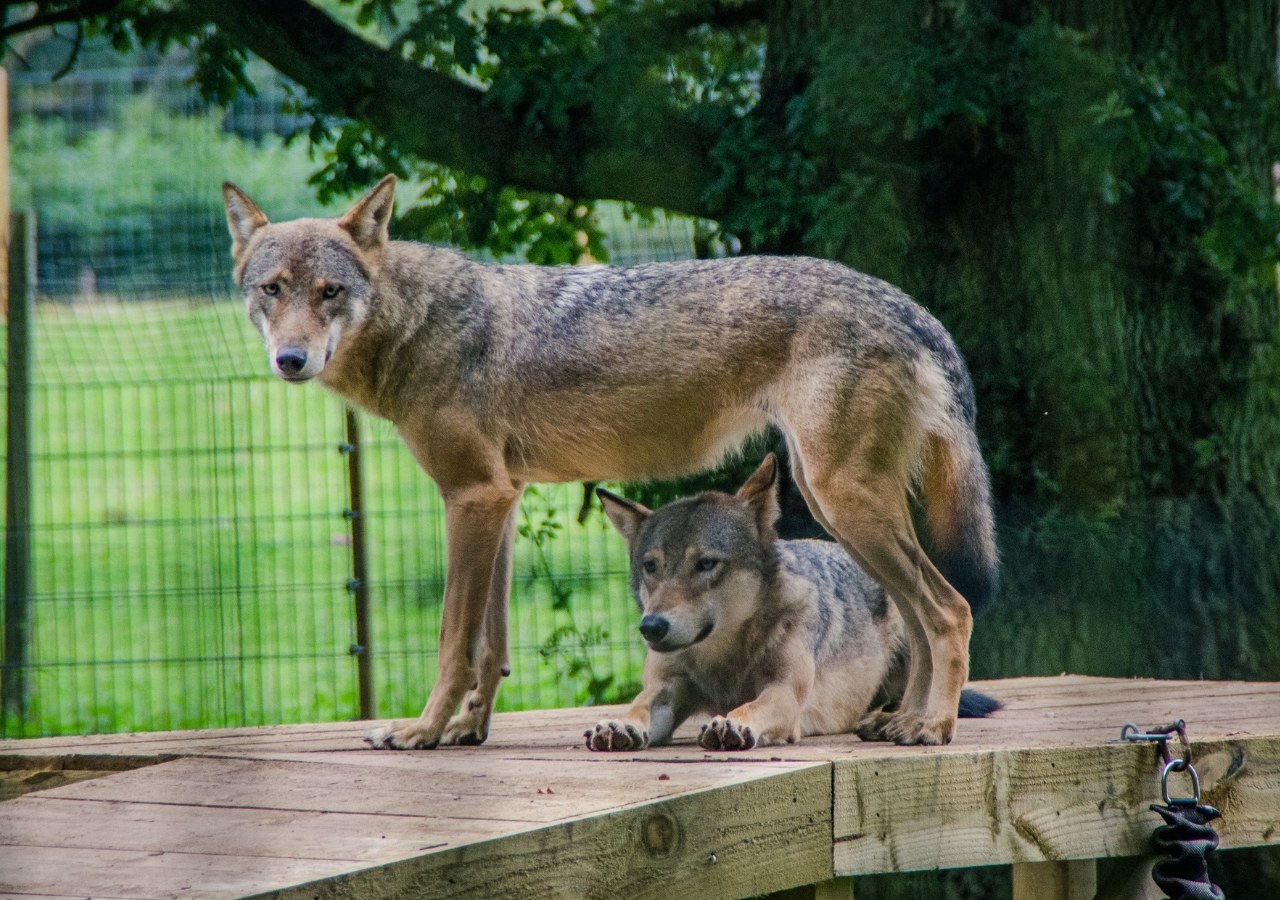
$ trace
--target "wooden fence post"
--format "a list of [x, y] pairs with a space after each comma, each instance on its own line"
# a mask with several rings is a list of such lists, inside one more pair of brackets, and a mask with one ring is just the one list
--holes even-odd
[[366, 720], [376, 718], [376, 704], [371, 663], [369, 613], [370, 594], [368, 581], [361, 465], [359, 422], [355, 411], [348, 405], [345, 416], [346, 438], [341, 450], [347, 456], [350, 505], [346, 514], [350, 524], [352, 576], [347, 586], [353, 598], [356, 635], [356, 640], [351, 649], [356, 658], [360, 719]]
[[31, 333], [36, 271], [36, 225], [34, 211], [14, 214], [10, 236], [9, 294], [7, 340], [7, 436], [4, 613], [4, 651], [0, 692], [3, 726], [6, 733], [10, 723], [25, 723], [27, 709], [32, 580], [30, 541], [30, 380], [32, 365]]

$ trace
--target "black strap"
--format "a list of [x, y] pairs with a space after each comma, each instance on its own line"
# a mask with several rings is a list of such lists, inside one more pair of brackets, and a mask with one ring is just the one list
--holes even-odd
[[1164, 819], [1166, 824], [1155, 828], [1153, 840], [1157, 850], [1168, 857], [1155, 863], [1152, 869], [1152, 878], [1171, 900], [1225, 900], [1224, 892], [1209, 880], [1206, 855], [1219, 845], [1219, 836], [1208, 823], [1220, 817], [1220, 813], [1212, 807], [1187, 803], [1175, 803], [1168, 805], [1153, 804], [1150, 808]]

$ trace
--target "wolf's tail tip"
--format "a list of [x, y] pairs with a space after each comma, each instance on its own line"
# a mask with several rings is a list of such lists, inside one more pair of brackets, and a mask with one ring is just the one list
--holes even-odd
[[958, 714], [960, 718], [985, 718], [1003, 707], [1002, 703], [995, 698], [970, 688], [965, 688], [961, 694]]

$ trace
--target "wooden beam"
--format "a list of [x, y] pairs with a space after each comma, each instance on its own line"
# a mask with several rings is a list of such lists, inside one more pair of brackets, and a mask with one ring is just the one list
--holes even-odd
[[[1013, 863], [1019, 899], [1087, 894], [1093, 859], [1145, 854], [1158, 819], [1148, 808], [1159, 792], [1156, 748], [1115, 743], [1120, 723], [1189, 720], [1204, 801], [1224, 811], [1217, 825], [1225, 848], [1280, 842], [1280, 684], [1166, 682], [1073, 677], [992, 682], [982, 687], [1007, 705], [989, 720], [966, 721], [956, 744], [943, 748], [889, 746], [838, 735], [732, 754], [710, 754], [695, 744], [696, 722], [671, 745], [633, 754], [590, 754], [581, 743], [582, 728], [617, 707], [498, 714], [493, 737], [484, 747], [389, 754], [360, 749], [362, 725], [339, 723], [146, 734], [0, 740], [0, 770], [25, 770], [16, 779], [51, 778], [44, 788], [4, 803], [0, 823], [0, 893], [38, 893], [50, 896], [186, 896], [193, 893], [251, 894], [281, 891], [296, 897], [566, 895], [730, 897], [786, 891], [785, 900], [849, 900], [850, 874]], [[1150, 897], [1149, 859], [1096, 864], [1098, 900]], [[102, 769], [118, 773], [61, 786], [42, 770]]]
[[[1142, 855], [1149, 850], [1152, 832], [1161, 821], [1148, 807], [1161, 796], [1154, 747], [1111, 744], [1052, 749], [1030, 748], [973, 753], [934, 751], [928, 764], [902, 756], [837, 759], [834, 763], [835, 874], [865, 874], [926, 869]], [[1205, 802], [1231, 812], [1217, 823], [1223, 849], [1273, 843], [1276, 838], [1275, 810], [1280, 807], [1280, 736], [1192, 742]]]
[[25, 733], [30, 686], [27, 669], [31, 642], [31, 489], [30, 466], [32, 344], [31, 335], [34, 311], [36, 235], [34, 211], [14, 215], [12, 240], [9, 245], [12, 301], [8, 308], [6, 401], [7, 405], [5, 494], [6, 510], [3, 610], [3, 660], [0, 664], [0, 733]]
[[758, 900], [854, 900], [854, 879], [850, 877], [837, 877], [815, 884], [787, 889], [769, 894]]
[[854, 881], [853, 877], [839, 877], [814, 885], [814, 900], [855, 900]]
[[1072, 860], [1068, 861], [1014, 863], [1012, 867], [1012, 900], [1094, 900], [1097, 884], [1097, 867], [1094, 860]]
[[441, 851], [280, 891], [279, 898], [415, 897], [486, 898], [508, 896], [625, 896], [631, 900], [666, 900], [673, 897], [730, 898], [762, 895], [792, 886], [828, 881], [831, 877], [830, 769], [819, 765], [673, 799], [524, 832], [499, 841]]
[[1153, 865], [1160, 858], [1153, 855], [1144, 857], [1123, 857], [1098, 861], [1098, 885], [1094, 900], [1164, 900], [1165, 894], [1155, 883], [1151, 875]]

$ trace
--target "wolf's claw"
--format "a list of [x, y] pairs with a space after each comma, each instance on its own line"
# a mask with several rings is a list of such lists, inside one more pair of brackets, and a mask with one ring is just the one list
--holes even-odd
[[438, 736], [434, 736], [417, 726], [417, 721], [400, 727], [393, 724], [379, 727], [366, 734], [363, 740], [374, 749], [408, 750], [413, 749], [435, 749], [440, 742]]
[[586, 746], [593, 751], [620, 751], [645, 749], [649, 742], [649, 732], [629, 722], [611, 721], [601, 721], [592, 728], [584, 732]]
[[490, 718], [488, 706], [479, 705], [473, 706], [464, 702], [463, 711], [449, 720], [439, 743], [445, 746], [451, 745], [472, 746], [482, 744], [487, 738]]
[[887, 738], [901, 745], [944, 745], [950, 743], [954, 735], [956, 723], [955, 716], [931, 718], [913, 714], [901, 714], [885, 725], [884, 732]]
[[739, 723], [725, 717], [717, 716], [704, 725], [698, 741], [703, 748], [711, 750], [748, 750], [754, 748], [757, 742], [756, 736], [749, 725]]

